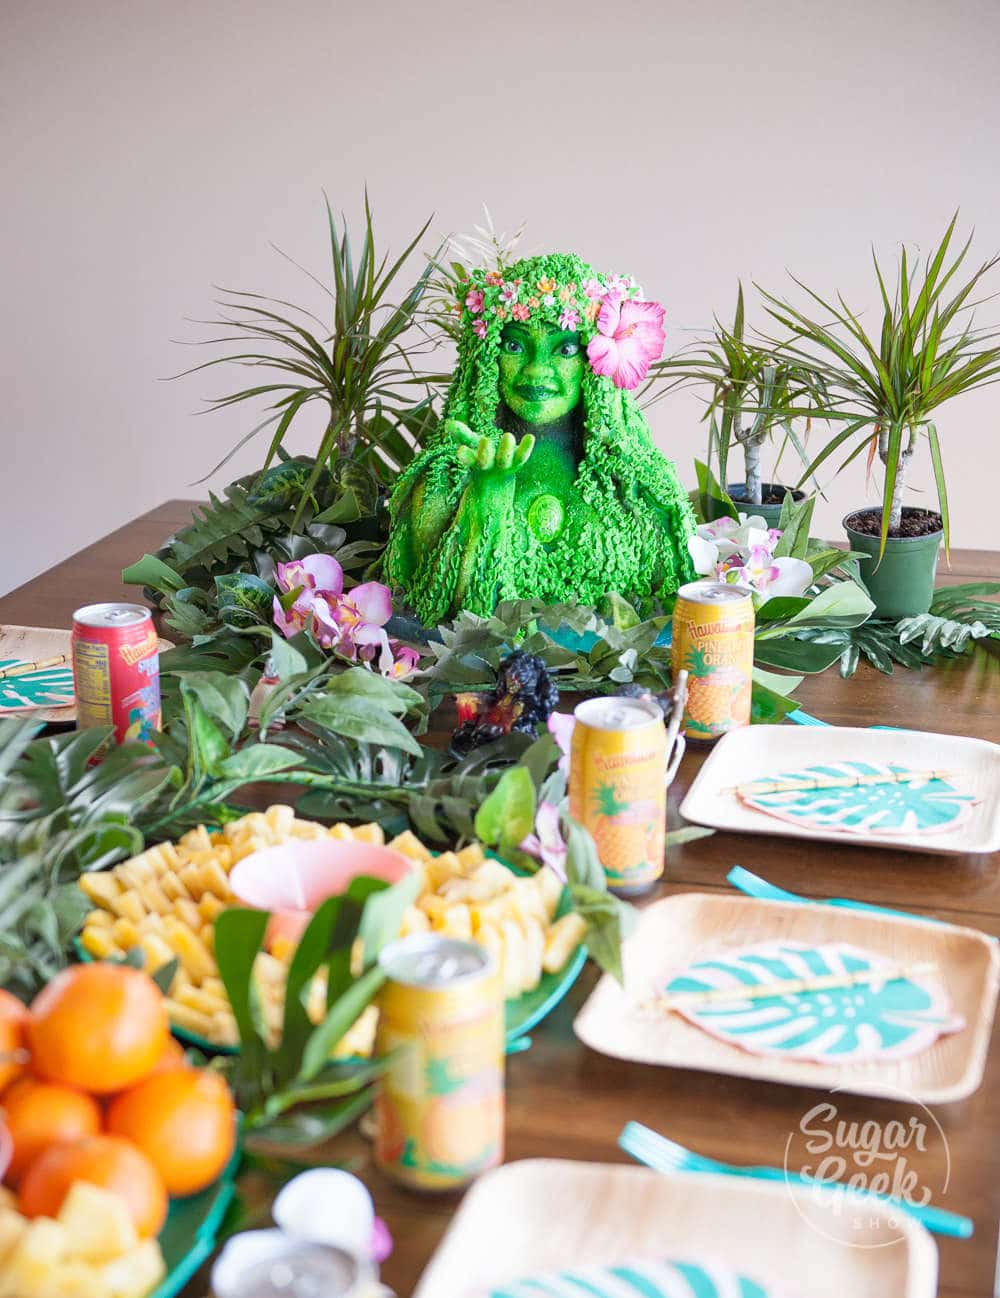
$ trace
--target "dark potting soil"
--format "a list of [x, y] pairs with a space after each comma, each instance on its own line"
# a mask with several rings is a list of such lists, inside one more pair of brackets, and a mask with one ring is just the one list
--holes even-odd
[[[942, 529], [942, 519], [940, 514], [934, 511], [912, 507], [903, 507], [900, 528], [889, 530], [888, 536], [895, 538], [916, 537], [930, 535]], [[858, 533], [878, 537], [881, 533], [881, 512], [877, 510], [856, 512], [845, 519], [845, 525]]]
[[[766, 505], [783, 505], [787, 488], [782, 487], [762, 492], [762, 499], [760, 503]], [[737, 503], [753, 508], [752, 504], [747, 500], [745, 493], [741, 494], [733, 492], [730, 497]], [[793, 493], [794, 498], [797, 502], [803, 498], [802, 493]]]

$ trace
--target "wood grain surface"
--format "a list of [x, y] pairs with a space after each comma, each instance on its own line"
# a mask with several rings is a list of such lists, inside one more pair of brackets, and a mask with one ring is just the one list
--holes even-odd
[[[596, 1054], [575, 1040], [571, 1025], [598, 978], [589, 965], [569, 997], [533, 1035], [533, 1047], [509, 1060], [507, 1159], [557, 1157], [596, 1162], [626, 1162], [615, 1143], [626, 1120], [638, 1120], [709, 1156], [732, 1162], [780, 1165], [789, 1136], [819, 1096], [815, 1090], [689, 1070], [640, 1065]], [[720, 833], [670, 851], [664, 885], [649, 899], [693, 890], [731, 892], [724, 875], [738, 862], [776, 884], [813, 897], [845, 897], [926, 913], [1000, 937], [1000, 854], [944, 857], [784, 838]], [[987, 1298], [993, 1293], [1000, 1207], [1000, 1054], [994, 1034], [983, 1082], [972, 1098], [932, 1109], [945, 1139], [931, 1140], [911, 1164], [927, 1185], [948, 1186], [934, 1201], [975, 1220], [975, 1236], [967, 1242], [940, 1238], [940, 1298]], [[889, 678], [862, 664], [854, 678], [844, 682], [834, 669], [804, 681], [797, 693], [803, 709], [832, 724], [866, 726], [880, 724], [1000, 741], [1000, 647], [993, 643], [941, 667], [916, 673], [899, 669]], [[121, 585], [120, 568], [158, 546], [189, 519], [193, 502], [170, 501], [0, 599], [0, 623], [68, 627], [74, 609], [90, 601], [137, 598], [137, 590]], [[329, 1157], [354, 1169], [367, 1182], [396, 1240], [396, 1250], [383, 1269], [384, 1279], [402, 1296], [410, 1295], [462, 1197], [421, 1197], [395, 1187], [372, 1168], [368, 1143], [356, 1132], [339, 1138], [329, 1147]], [[942, 562], [939, 584], [1000, 577], [1000, 555], [984, 551], [953, 551], [950, 568]], [[837, 1095], [838, 1116], [848, 1121], [907, 1119], [917, 1107], [863, 1096]], [[691, 745], [670, 792], [669, 821], [677, 824], [677, 808], [706, 754]], [[257, 1174], [243, 1178], [242, 1188], [253, 1219], [265, 1223], [273, 1182]], [[443, 739], [453, 720], [445, 708], [436, 716], [431, 738]], [[206, 1270], [184, 1292], [184, 1298], [199, 1298], [207, 1292]], [[572, 1203], [552, 1205], [555, 1213], [573, 1212]]]

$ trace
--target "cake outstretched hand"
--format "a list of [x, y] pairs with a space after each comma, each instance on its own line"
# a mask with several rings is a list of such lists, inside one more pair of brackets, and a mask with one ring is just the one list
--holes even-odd
[[534, 435], [528, 433], [518, 441], [511, 433], [503, 433], [497, 441], [487, 436], [480, 436], [459, 420], [450, 419], [445, 422], [445, 433], [455, 447], [456, 459], [473, 472], [473, 478], [485, 487], [500, 486], [513, 481], [515, 475], [529, 460], [536, 442]]

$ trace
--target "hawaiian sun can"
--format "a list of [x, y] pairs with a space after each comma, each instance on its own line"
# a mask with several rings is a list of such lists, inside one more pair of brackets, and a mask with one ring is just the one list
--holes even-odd
[[151, 731], [160, 727], [159, 642], [150, 610], [143, 605], [104, 603], [82, 607], [73, 616], [72, 653], [78, 729], [114, 725], [116, 743], [132, 739], [150, 742]]
[[746, 587], [706, 580], [683, 585], [679, 590], [673, 616], [672, 633], [672, 664], [674, 675], [683, 668], [689, 672], [688, 689], [683, 726], [685, 735], [693, 739], [712, 740], [734, 729], [748, 724], [750, 717], [755, 618], [751, 593]]
[[663, 874], [666, 806], [666, 733], [662, 711], [654, 702], [639, 699], [607, 697], [587, 700], [576, 707], [571, 746], [569, 789], [570, 814], [592, 833], [610, 890], [625, 897], [648, 891]]
[[502, 1162], [504, 1129], [504, 993], [499, 968], [491, 955], [477, 944], [426, 933], [400, 939], [384, 947], [378, 963], [388, 980], [380, 995], [376, 1055], [393, 1057], [377, 1083], [375, 1160], [393, 1178], [417, 1190], [446, 1191], [462, 1187], [483, 1171]]

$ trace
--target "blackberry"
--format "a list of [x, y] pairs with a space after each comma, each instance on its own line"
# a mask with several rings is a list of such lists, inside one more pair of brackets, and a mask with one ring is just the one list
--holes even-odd
[[558, 690], [541, 658], [521, 651], [510, 654], [500, 665], [494, 690], [478, 696], [461, 695], [457, 699], [461, 721], [452, 738], [452, 751], [462, 755], [505, 734], [516, 732], [534, 735], [539, 725], [545, 724], [558, 703]]

